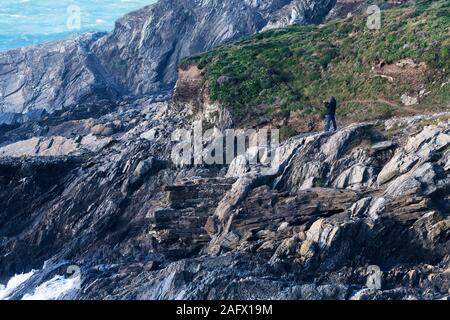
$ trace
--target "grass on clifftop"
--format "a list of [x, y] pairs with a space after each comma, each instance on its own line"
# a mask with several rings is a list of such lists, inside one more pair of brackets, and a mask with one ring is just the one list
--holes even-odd
[[[338, 115], [350, 121], [359, 121], [407, 113], [446, 109], [450, 100], [449, 70], [450, 66], [450, 1], [418, 1], [416, 5], [405, 6], [382, 12], [381, 30], [371, 30], [366, 27], [367, 17], [354, 17], [331, 22], [322, 26], [294, 26], [284, 29], [264, 32], [229, 46], [224, 46], [204, 54], [183, 60], [183, 65], [197, 65], [202, 71], [209, 86], [211, 98], [229, 107], [239, 125], [257, 125], [269, 119], [285, 119], [285, 128], [289, 135], [295, 133], [296, 128], [289, 128], [289, 119], [295, 114], [300, 117], [324, 114], [321, 101], [334, 94], [339, 102]], [[406, 94], [419, 97], [419, 105], [412, 107], [402, 106], [401, 95]], [[408, 58], [414, 61], [413, 65], [407, 63], [400, 67], [397, 63]]]

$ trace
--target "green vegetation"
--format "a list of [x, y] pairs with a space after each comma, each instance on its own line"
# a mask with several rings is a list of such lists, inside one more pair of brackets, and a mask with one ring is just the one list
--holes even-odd
[[296, 135], [297, 133], [295, 129], [289, 126], [284, 126], [280, 128], [280, 138], [283, 140], [285, 140]]
[[[294, 26], [284, 29], [264, 32], [229, 46], [224, 46], [202, 55], [186, 59], [181, 63], [187, 65], [195, 64], [202, 70], [209, 85], [210, 97], [229, 107], [238, 123], [258, 125], [258, 119], [289, 118], [293, 111], [305, 115], [323, 114], [322, 100], [334, 94], [340, 103], [338, 114], [341, 118], [358, 121], [391, 116], [415, 111], [401, 105], [401, 96], [405, 93], [418, 94], [422, 90], [429, 92], [420, 101], [420, 105], [414, 107], [417, 112], [446, 109], [450, 100], [450, 84], [441, 85], [449, 79], [450, 61], [450, 1], [418, 1], [416, 5], [404, 6], [382, 12], [381, 30], [368, 30], [365, 17], [356, 17], [331, 22], [323, 26]], [[383, 66], [390, 66], [405, 58], [412, 59], [416, 64], [425, 63], [425, 68], [411, 67], [411, 73], [390, 74], [384, 71]], [[286, 137], [291, 135], [291, 128], [285, 128]], [[227, 81], [216, 81], [221, 78], [226, 77]]]

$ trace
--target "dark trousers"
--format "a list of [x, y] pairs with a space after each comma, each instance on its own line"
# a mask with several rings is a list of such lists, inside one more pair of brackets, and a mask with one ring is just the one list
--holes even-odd
[[326, 131], [330, 131], [331, 125], [332, 122], [334, 129], [335, 132], [337, 129], [337, 125], [335, 117], [335, 115], [327, 115], [326, 118]]

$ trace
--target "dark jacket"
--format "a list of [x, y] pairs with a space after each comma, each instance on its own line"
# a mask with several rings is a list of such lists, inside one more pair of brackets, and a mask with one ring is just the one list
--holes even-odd
[[335, 116], [336, 112], [337, 103], [335, 98], [333, 97], [331, 97], [329, 102], [325, 103], [325, 106], [327, 110], [327, 113], [325, 114]]

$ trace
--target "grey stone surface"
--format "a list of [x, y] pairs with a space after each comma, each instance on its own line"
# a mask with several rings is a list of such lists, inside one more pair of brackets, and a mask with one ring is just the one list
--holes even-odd
[[[0, 283], [5, 283], [11, 276], [36, 269], [35, 275], [10, 295], [19, 299], [47, 281], [49, 275], [64, 274], [61, 263], [81, 266], [82, 276], [81, 290], [73, 290], [60, 297], [67, 299], [257, 299], [438, 299], [448, 297], [449, 240], [449, 172], [445, 169], [448, 127], [437, 115], [418, 118], [394, 137], [399, 149], [426, 160], [381, 185], [361, 182], [359, 170], [351, 169], [371, 167], [373, 182], [396, 156], [393, 150], [371, 151], [373, 139], [380, 139], [376, 123], [365, 123], [344, 128], [342, 134], [311, 134], [295, 137], [283, 143], [278, 150], [279, 161], [267, 172], [257, 165], [247, 165], [247, 174], [236, 178], [226, 177], [228, 167], [175, 167], [170, 160], [172, 144], [170, 136], [174, 128], [190, 128], [192, 124], [170, 104], [148, 104], [144, 99], [94, 119], [70, 120], [59, 117], [34, 124], [31, 132], [28, 124], [0, 134], [3, 141], [12, 141], [21, 135], [34, 137], [4, 144], [0, 151], [11, 150], [16, 153], [0, 155], [0, 200], [4, 205], [0, 215]], [[369, 265], [377, 265], [383, 270], [383, 287], [379, 290], [366, 290]], [[110, 138], [92, 136], [91, 127], [115, 125], [116, 131]], [[157, 128], [158, 133], [151, 141], [141, 135]], [[112, 139], [100, 148], [95, 148], [97, 139]], [[434, 123], [416, 132], [419, 122]], [[340, 148], [335, 152], [328, 149], [331, 140]], [[388, 121], [409, 122], [408, 118]], [[31, 144], [32, 153], [24, 150]]]

